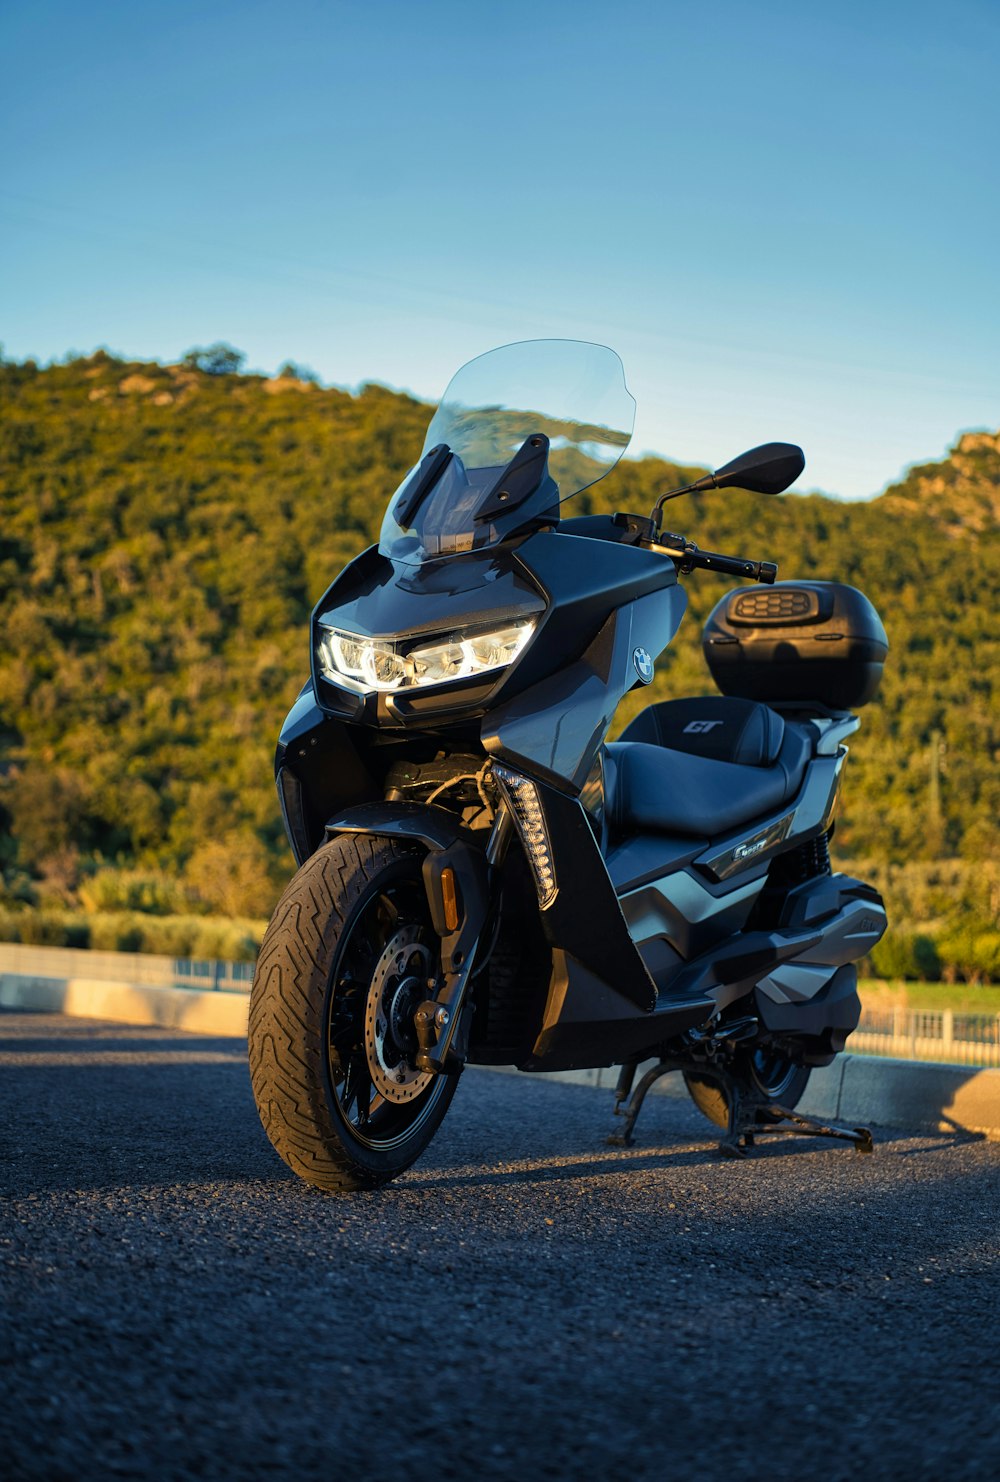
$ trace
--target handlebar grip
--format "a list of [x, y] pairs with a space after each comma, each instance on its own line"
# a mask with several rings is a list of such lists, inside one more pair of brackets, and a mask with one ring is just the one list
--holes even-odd
[[697, 550], [691, 558], [695, 566], [708, 570], [714, 570], [767, 584], [773, 584], [777, 574], [777, 566], [770, 562], [757, 562], [747, 559], [713, 552]]
[[771, 562], [755, 562], [745, 558], [702, 550], [683, 536], [664, 532], [658, 538], [658, 545], [669, 553], [672, 559], [678, 562], [678, 568], [682, 573], [698, 568], [720, 572], [767, 584], [774, 584], [778, 569], [776, 564]]

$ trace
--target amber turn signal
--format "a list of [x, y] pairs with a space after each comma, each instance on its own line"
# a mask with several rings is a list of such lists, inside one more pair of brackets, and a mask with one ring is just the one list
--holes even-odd
[[448, 930], [453, 931], [457, 930], [459, 923], [459, 915], [456, 880], [452, 867], [445, 867], [441, 872], [440, 881], [445, 923]]

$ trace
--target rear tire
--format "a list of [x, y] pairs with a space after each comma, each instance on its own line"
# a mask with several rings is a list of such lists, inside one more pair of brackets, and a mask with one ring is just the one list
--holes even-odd
[[[793, 1111], [802, 1098], [809, 1080], [810, 1067], [800, 1065], [766, 1046], [759, 1046], [752, 1050], [745, 1050], [736, 1057], [728, 1068], [730, 1074], [746, 1083], [762, 1104], [757, 1120], [779, 1120], [763, 1109], [764, 1103], [773, 1102]], [[684, 1073], [685, 1084], [695, 1106], [711, 1122], [722, 1129], [729, 1125], [729, 1102], [722, 1083], [693, 1071]]]
[[439, 945], [429, 919], [421, 875], [422, 851], [395, 841], [353, 834], [337, 837], [310, 857], [287, 886], [264, 937], [250, 994], [249, 1055], [253, 1092], [264, 1129], [279, 1155], [305, 1182], [330, 1192], [378, 1188], [409, 1167], [425, 1150], [447, 1111], [459, 1077], [417, 1073], [408, 1058], [415, 1046], [407, 1043], [413, 1008], [427, 993], [426, 978], [437, 973]]

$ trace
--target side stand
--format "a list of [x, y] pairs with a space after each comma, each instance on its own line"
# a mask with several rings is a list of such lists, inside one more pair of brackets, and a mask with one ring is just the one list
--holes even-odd
[[645, 1098], [654, 1083], [664, 1075], [682, 1068], [681, 1062], [664, 1060], [649, 1069], [643, 1076], [629, 1101], [638, 1062], [627, 1063], [622, 1066], [615, 1092], [614, 1116], [624, 1118], [624, 1124], [619, 1132], [612, 1132], [606, 1140], [608, 1146], [630, 1147], [633, 1142], [633, 1129]]
[[[871, 1154], [874, 1149], [872, 1133], [866, 1126], [851, 1127], [825, 1122], [760, 1099], [760, 1094], [718, 1069], [699, 1066], [699, 1073], [711, 1075], [723, 1089], [728, 1107], [728, 1126], [717, 1147], [721, 1156], [744, 1157], [754, 1147], [756, 1138], [768, 1134], [830, 1138], [850, 1142], [861, 1154]], [[614, 1115], [623, 1119], [622, 1129], [608, 1136], [607, 1145], [627, 1147], [632, 1145], [635, 1124], [646, 1096], [657, 1080], [667, 1073], [693, 1069], [689, 1061], [664, 1060], [648, 1069], [632, 1091], [637, 1066], [635, 1062], [623, 1065], [616, 1088]]]

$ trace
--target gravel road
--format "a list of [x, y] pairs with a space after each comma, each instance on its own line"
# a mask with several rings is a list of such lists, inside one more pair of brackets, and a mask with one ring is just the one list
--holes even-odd
[[332, 1199], [301, 1185], [272, 1152], [255, 1116], [241, 1042], [153, 1029], [5, 1012], [0, 1015], [3, 1384], [0, 1455], [6, 1476], [49, 1478], [441, 1478], [780, 1479], [989, 1478], [1000, 1476], [999, 1147], [979, 1141], [882, 1133], [874, 1158], [811, 1141], [771, 1144], [742, 1164], [718, 1159], [711, 1130], [687, 1105], [661, 1096], [646, 1103], [633, 1150], [608, 1149], [610, 1093], [469, 1071], [433, 1148], [417, 1168], [383, 1193]]

